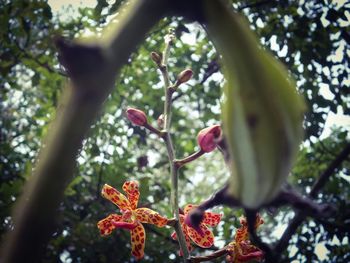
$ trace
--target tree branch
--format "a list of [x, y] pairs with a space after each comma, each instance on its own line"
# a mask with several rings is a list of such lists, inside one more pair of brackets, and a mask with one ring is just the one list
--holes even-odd
[[269, 0], [264, 0], [266, 1], [261, 1], [253, 3], [248, 4], [243, 6], [239, 8], [239, 11], [243, 10], [247, 8], [258, 7], [268, 4], [278, 3], [277, 1]]
[[[350, 142], [332, 162], [328, 167], [320, 176], [313, 186], [311, 192], [310, 190], [309, 196], [314, 198], [317, 197], [318, 192], [323, 188], [329, 178], [336, 170], [340, 166], [342, 162], [346, 160], [350, 153]], [[306, 217], [306, 215], [301, 211], [296, 213], [296, 214], [283, 234], [280, 240], [275, 246], [275, 251], [277, 255], [281, 255], [281, 254], [288, 246], [290, 240]]]
[[165, 13], [163, 1], [157, 0], [133, 1], [125, 7], [123, 16], [118, 16], [119, 22], [112, 32], [110, 40], [104, 40], [103, 45], [94, 45], [72, 44], [61, 40], [57, 40], [62, 62], [65, 66], [72, 81], [65, 91], [62, 102], [58, 110], [58, 114], [39, 156], [33, 175], [28, 182], [21, 197], [18, 201], [14, 213], [14, 230], [9, 233], [5, 240], [2, 252], [2, 262], [12, 263], [25, 262], [36, 262], [40, 261], [41, 250], [49, 239], [53, 229], [55, 216], [64, 193], [64, 189], [72, 178], [74, 168], [76, 164], [76, 156], [81, 148], [84, 137], [101, 110], [103, 103], [109, 95], [115, 84], [115, 77], [131, 53], [142, 40], [147, 32], [161, 17]]

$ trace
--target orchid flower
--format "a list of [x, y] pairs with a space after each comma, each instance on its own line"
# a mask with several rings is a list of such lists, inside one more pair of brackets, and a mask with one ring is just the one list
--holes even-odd
[[[229, 243], [226, 250], [228, 254], [226, 258], [227, 262], [232, 263], [238, 263], [247, 262], [253, 260], [261, 261], [264, 255], [262, 250], [251, 244], [249, 239], [248, 226], [246, 218], [242, 216], [240, 220], [241, 227], [236, 231], [235, 237], [233, 242]], [[255, 229], [257, 229], [260, 225], [264, 223], [263, 219], [262, 219], [258, 213], [256, 217]]]
[[[184, 211], [180, 213], [180, 221], [185, 238], [187, 247], [190, 252], [192, 250], [192, 246], [190, 240], [191, 240], [198, 246], [203, 248], [207, 248], [212, 246], [214, 242], [214, 236], [212, 232], [207, 226], [216, 226], [220, 222], [222, 215], [217, 213], [209, 212], [205, 212], [202, 222], [200, 223], [198, 227], [195, 227], [190, 224], [189, 220], [186, 220], [188, 215], [190, 211], [198, 206], [189, 204], [185, 206]], [[171, 236], [174, 240], [178, 239], [174, 231]], [[182, 255], [182, 251], [180, 251], [180, 255]]]
[[123, 190], [127, 193], [127, 197], [114, 188], [106, 184], [103, 186], [101, 195], [115, 204], [120, 210], [122, 214], [111, 214], [97, 223], [97, 226], [102, 236], [110, 235], [115, 228], [122, 228], [130, 230], [131, 236], [132, 255], [137, 259], [141, 259], [144, 255], [144, 251], [146, 234], [143, 225], [140, 223], [147, 223], [162, 227], [168, 223], [168, 219], [160, 215], [156, 212], [148, 208], [137, 208], [140, 193], [139, 190], [139, 185], [137, 181], [128, 181], [123, 184]]

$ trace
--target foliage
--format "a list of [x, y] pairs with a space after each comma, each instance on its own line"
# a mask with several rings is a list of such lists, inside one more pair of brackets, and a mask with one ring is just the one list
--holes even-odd
[[[171, 216], [169, 195], [170, 187], [166, 149], [155, 136], [146, 135], [146, 131], [129, 123], [124, 114], [128, 106], [141, 109], [147, 113], [149, 120], [154, 123], [162, 111], [163, 92], [160, 79], [153, 62], [149, 56], [150, 52], [162, 50], [163, 37], [169, 26], [174, 27], [178, 39], [169, 62], [172, 72], [179, 73], [186, 68], [191, 68], [194, 73], [193, 79], [175, 95], [173, 119], [174, 142], [177, 156], [187, 156], [197, 148], [195, 140], [198, 131], [219, 121], [221, 88], [223, 81], [219, 73], [210, 74], [218, 69], [216, 52], [199, 25], [177, 18], [164, 18], [148, 35], [144, 42], [131, 57], [119, 76], [115, 89], [106, 102], [103, 114], [92, 127], [79, 156], [74, 179], [66, 190], [64, 199], [60, 206], [56, 230], [46, 250], [44, 262], [105, 262], [109, 261], [134, 262], [130, 257], [129, 237], [126, 232], [118, 230], [108, 238], [101, 238], [95, 223], [115, 208], [101, 199], [100, 190], [104, 182], [119, 188], [125, 180], [137, 179], [140, 183], [141, 196], [140, 203], [144, 207], [153, 208], [164, 215]], [[12, 228], [11, 209], [33, 168], [33, 163], [50, 122], [54, 117], [63, 87], [66, 81], [64, 69], [59, 66], [52, 36], [62, 35], [70, 39], [80, 36], [89, 31], [96, 32], [105, 25], [108, 15], [113, 14], [123, 1], [116, 1], [112, 4], [99, 0], [96, 9], [82, 8], [75, 16], [65, 20], [52, 14], [50, 6], [44, 1], [29, 2], [0, 0], [0, 71], [0, 119], [0, 235]], [[307, 193], [313, 183], [349, 141], [348, 131], [342, 128], [334, 130], [328, 138], [319, 138], [329, 111], [349, 113], [349, 22], [349, 4], [339, 6], [316, 1], [263, 1], [259, 4], [253, 4], [249, 1], [234, 1], [234, 7], [246, 15], [265, 46], [274, 50], [298, 81], [299, 90], [307, 100], [310, 109], [304, 125], [307, 130], [305, 143], [300, 152], [290, 180], [302, 193]], [[333, 203], [337, 208], [337, 214], [328, 221], [309, 221], [301, 227], [284, 256], [308, 262], [317, 259], [314, 248], [317, 243], [323, 242], [329, 251], [329, 257], [331, 262], [348, 262], [350, 253], [348, 243], [349, 223], [349, 162], [345, 162], [318, 196], [319, 201]], [[180, 170], [181, 204], [201, 202], [226, 181], [227, 173], [220, 155], [215, 151]], [[146, 225], [147, 238], [145, 262], [178, 261], [177, 246], [170, 238], [171, 229], [157, 229]], [[239, 227], [238, 217], [242, 211], [217, 208], [224, 213], [223, 223], [216, 230], [217, 246], [223, 246], [232, 240], [235, 227]], [[277, 224], [282, 225], [287, 223], [291, 213], [287, 207], [273, 215], [263, 214], [266, 222], [261, 231], [261, 235], [270, 242], [277, 239], [272, 232]], [[320, 92], [322, 87], [328, 87], [332, 96], [328, 99]], [[289, 255], [293, 247], [297, 247], [295, 255]], [[185, 40], [192, 37], [196, 38], [193, 44]], [[201, 249], [197, 248], [193, 253], [206, 253]], [[333, 59], [332, 54], [343, 54]], [[276, 40], [279, 50], [272, 43]], [[176, 74], [170, 76], [173, 81]]]

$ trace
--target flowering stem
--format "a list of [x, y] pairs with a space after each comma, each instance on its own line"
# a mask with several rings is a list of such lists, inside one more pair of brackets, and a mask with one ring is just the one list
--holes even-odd
[[169, 160], [170, 164], [171, 182], [172, 187], [171, 188], [171, 202], [173, 213], [174, 214], [176, 219], [176, 223], [174, 225], [175, 230], [178, 238], [179, 244], [184, 256], [186, 259], [189, 257], [189, 253], [186, 244], [185, 237], [184, 237], [180, 222], [179, 208], [178, 203], [179, 202], [178, 197], [178, 168], [174, 161], [174, 152], [173, 145], [170, 134], [168, 131], [165, 134], [164, 140], [166, 144]]
[[172, 102], [171, 98], [174, 91], [174, 90], [175, 89], [171, 88], [171, 84], [168, 72], [167, 65], [171, 47], [175, 38], [174, 34], [170, 30], [169, 34], [166, 35], [165, 40], [166, 45], [162, 56], [162, 62], [160, 66], [159, 64], [159, 68], [161, 72], [163, 77], [165, 94], [164, 113], [164, 127], [166, 131], [166, 127], [170, 128], [171, 110], [171, 102]]
[[179, 168], [186, 164], [187, 163], [191, 162], [191, 161], [195, 160], [201, 156], [205, 153], [201, 148], [200, 150], [194, 153], [189, 156], [179, 160], [174, 160], [175, 163], [178, 168]]
[[170, 32], [170, 34], [166, 36], [166, 46], [163, 55], [162, 65], [159, 67], [162, 73], [163, 78], [165, 86], [165, 91], [164, 114], [164, 129], [162, 132], [162, 137], [166, 145], [170, 165], [171, 181], [171, 204], [174, 216], [176, 220], [174, 226], [178, 239], [179, 244], [182, 251], [185, 259], [189, 259], [189, 252], [187, 248], [186, 242], [181, 226], [180, 222], [178, 192], [178, 168], [174, 161], [175, 157], [173, 144], [170, 133], [170, 120], [172, 100], [172, 94], [174, 93], [174, 89], [170, 86], [170, 82], [167, 67], [167, 60], [169, 56], [170, 47], [173, 43], [174, 36]]

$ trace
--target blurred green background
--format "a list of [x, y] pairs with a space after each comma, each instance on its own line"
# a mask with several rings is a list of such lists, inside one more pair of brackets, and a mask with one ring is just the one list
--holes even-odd
[[[170, 179], [165, 147], [161, 141], [141, 128], [131, 125], [124, 114], [127, 105], [145, 111], [153, 125], [164, 109], [161, 102], [164, 98], [161, 77], [149, 55], [151, 51], [162, 51], [164, 44], [163, 38], [170, 27], [174, 27], [177, 39], [168, 64], [172, 81], [185, 67], [194, 70], [194, 77], [175, 94], [172, 129], [177, 158], [187, 156], [197, 149], [196, 134], [203, 128], [220, 122], [220, 104], [223, 82], [217, 54], [202, 28], [198, 24], [169, 16], [155, 26], [124, 67], [99, 119], [92, 127], [79, 156], [74, 178], [69, 185], [59, 209], [55, 231], [46, 249], [43, 262], [132, 262], [129, 232], [119, 229], [107, 238], [100, 237], [96, 225], [97, 221], [116, 211], [116, 207], [99, 195], [104, 182], [120, 189], [125, 180], [136, 179], [142, 184], [140, 206], [149, 207], [170, 218]], [[11, 210], [32, 170], [35, 159], [50, 122], [54, 117], [67, 78], [63, 68], [59, 65], [52, 37], [60, 35], [68, 39], [100, 34], [124, 1], [90, 1], [83, 3], [76, 1], [48, 1], [0, 0], [0, 223], [1, 242], [4, 233], [12, 228]], [[288, 68], [297, 81], [299, 90], [304, 96], [309, 106], [305, 120], [305, 139], [289, 181], [301, 192], [306, 194], [313, 183], [349, 141], [350, 119], [350, 71], [349, 67], [350, 49], [350, 4], [343, 1], [232, 1], [233, 8], [247, 17], [264, 46], [272, 51]], [[334, 217], [319, 221], [309, 220], [299, 228], [283, 258], [287, 262], [350, 262], [349, 236], [350, 228], [350, 179], [348, 158], [318, 196], [318, 202], [330, 202], [338, 208]], [[229, 174], [220, 154], [216, 151], [201, 158], [180, 170], [180, 206], [203, 201], [226, 182]], [[144, 262], [178, 262], [178, 245], [170, 239], [171, 228], [158, 229], [147, 225], [147, 236]], [[266, 223], [261, 227], [260, 234], [267, 243], [275, 242], [281, 235], [293, 213], [287, 206], [272, 216], [263, 212]], [[219, 207], [215, 211], [225, 213], [221, 224], [214, 230], [216, 247], [222, 247], [232, 240], [242, 211]], [[192, 255], [211, 252], [197, 248]], [[73, 5], [61, 7], [66, 2]]]

